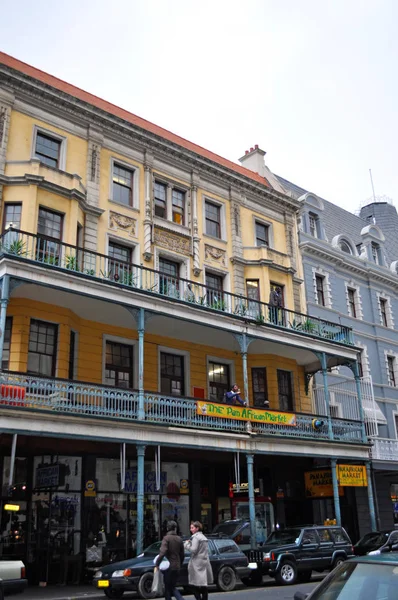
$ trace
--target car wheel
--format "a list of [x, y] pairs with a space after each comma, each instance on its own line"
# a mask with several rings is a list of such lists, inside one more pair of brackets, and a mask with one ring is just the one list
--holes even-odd
[[118, 590], [106, 589], [108, 590], [104, 590], [104, 592], [107, 598], [109, 598], [115, 600], [122, 598], [123, 594], [124, 594], [124, 590]]
[[334, 561], [332, 565], [332, 570], [336, 567], [342, 564], [345, 560], [343, 557], [339, 556]]
[[298, 581], [301, 583], [307, 583], [311, 580], [312, 572], [311, 570], [306, 570], [298, 573]]
[[138, 582], [137, 589], [139, 597], [146, 599], [151, 599], [157, 596], [152, 592], [153, 572], [145, 572], [141, 577]]
[[283, 585], [291, 585], [295, 583], [297, 579], [297, 566], [292, 561], [286, 560], [282, 564], [279, 570], [276, 574], [275, 578], [276, 578], [277, 582]]
[[226, 592], [233, 591], [236, 586], [236, 576], [235, 572], [232, 568], [228, 566], [223, 566], [220, 570], [217, 577], [217, 586], [220, 591]]

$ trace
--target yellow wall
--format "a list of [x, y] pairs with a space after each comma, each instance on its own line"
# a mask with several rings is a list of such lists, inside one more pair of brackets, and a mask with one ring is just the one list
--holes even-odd
[[[25, 299], [13, 299], [9, 304], [7, 315], [13, 317], [12, 337], [9, 368], [13, 371], [25, 372], [27, 368], [30, 318], [59, 324], [57, 362], [57, 377], [68, 378], [69, 360], [69, 342], [71, 328], [78, 333], [77, 368], [76, 378], [81, 381], [102, 384], [103, 362], [103, 336], [107, 335], [136, 340], [136, 332], [129, 329], [112, 326], [81, 319], [68, 309]], [[187, 395], [192, 395], [194, 386], [207, 389], [207, 355], [235, 362], [235, 378], [243, 391], [243, 375], [241, 358], [234, 352], [218, 349], [212, 346], [199, 345], [190, 341], [182, 341], [155, 335], [145, 334], [145, 357], [144, 388], [150, 391], [158, 391], [158, 346], [190, 352], [190, 381], [191, 389], [187, 391]], [[300, 412], [311, 412], [310, 398], [304, 394], [304, 371], [292, 360], [269, 355], [248, 355], [250, 402], [252, 385], [251, 378], [251, 367], [266, 367], [270, 408], [278, 409], [277, 369], [291, 371], [292, 375], [295, 400], [295, 411]]]

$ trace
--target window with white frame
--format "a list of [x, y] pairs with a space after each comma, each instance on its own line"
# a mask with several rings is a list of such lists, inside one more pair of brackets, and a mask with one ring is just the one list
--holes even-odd
[[372, 241], [371, 246], [371, 257], [373, 261], [374, 262], [378, 265], [382, 265], [381, 254], [381, 250], [380, 245]]
[[384, 327], [393, 328], [394, 326], [394, 321], [391, 306], [391, 302], [389, 297], [385, 294], [377, 294], [378, 298], [379, 313], [380, 317], [380, 322]]
[[397, 368], [397, 360], [395, 355], [388, 355], [387, 353], [386, 358], [387, 368], [388, 384], [393, 387], [397, 386], [398, 379]]
[[324, 306], [328, 308], [332, 306], [330, 285], [329, 278], [329, 273], [325, 270], [320, 267], [315, 267], [312, 269], [313, 279], [313, 286], [314, 292], [315, 302], [321, 306]]
[[154, 209], [155, 217], [171, 221], [179, 225], [186, 225], [186, 191], [181, 189], [177, 186], [165, 183], [155, 179], [154, 186]]
[[319, 236], [319, 218], [317, 214], [309, 212], [308, 216], [309, 224], [309, 231], [310, 235], [316, 238], [320, 237]]
[[356, 296], [357, 292], [356, 289], [351, 288], [347, 288], [348, 304], [349, 312], [350, 316], [354, 317], [355, 318], [357, 317], [356, 304]]
[[361, 349], [357, 356], [357, 360], [359, 372], [359, 376], [362, 378], [370, 376], [370, 369], [368, 353], [366, 346], [362, 344], [357, 342], [357, 346]]
[[134, 180], [135, 170], [127, 167], [115, 161], [113, 162], [112, 179], [112, 199], [113, 201], [126, 206], [132, 207], [134, 203]]
[[34, 128], [33, 145], [33, 157], [38, 159], [47, 166], [64, 170], [65, 168], [65, 152], [66, 138], [57, 135], [49, 131], [43, 130], [39, 128]]
[[346, 240], [341, 240], [339, 244], [341, 250], [346, 253], [349, 254], [353, 254], [353, 251], [351, 247]]

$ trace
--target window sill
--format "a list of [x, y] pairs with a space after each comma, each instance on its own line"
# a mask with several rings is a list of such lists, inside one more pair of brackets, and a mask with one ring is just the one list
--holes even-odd
[[140, 212], [139, 208], [138, 208], [134, 206], [130, 206], [116, 201], [112, 199], [109, 199], [108, 202], [117, 206], [122, 207], [130, 211], [132, 211], [138, 213]]
[[186, 225], [181, 225], [169, 220], [160, 218], [155, 216], [153, 220], [153, 224], [157, 227], [182, 235], [187, 236], [191, 236], [190, 228], [185, 226]]
[[219, 242], [226, 246], [227, 244], [227, 240], [222, 239], [217, 237], [212, 236], [208, 234], [203, 234], [203, 237], [206, 238], [210, 239], [210, 240]]

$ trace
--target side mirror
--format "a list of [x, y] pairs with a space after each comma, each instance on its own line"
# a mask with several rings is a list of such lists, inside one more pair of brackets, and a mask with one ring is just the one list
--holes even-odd
[[300, 591], [296, 591], [294, 595], [294, 600], [306, 600], [306, 599], [309, 595], [308, 593], [304, 593]]

